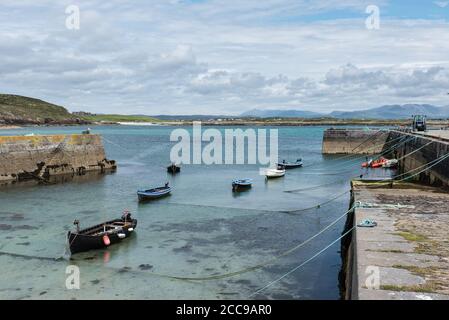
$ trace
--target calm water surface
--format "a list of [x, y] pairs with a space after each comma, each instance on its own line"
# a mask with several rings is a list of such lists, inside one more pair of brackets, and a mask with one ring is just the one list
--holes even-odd
[[[39, 299], [59, 298], [66, 299], [114, 298], [121, 299], [246, 299], [259, 289], [292, 269], [340, 236], [343, 229], [344, 219], [315, 240], [296, 251], [259, 270], [227, 278], [203, 281], [176, 280], [162, 275], [186, 277], [204, 277], [232, 272], [264, 262], [302, 242], [325, 227], [347, 210], [349, 205], [349, 193], [322, 207], [292, 213], [287, 211], [309, 208], [341, 194], [349, 189], [349, 178], [360, 173], [360, 158], [351, 161], [322, 157], [321, 150], [323, 127], [279, 127], [279, 157], [293, 161], [302, 156], [306, 167], [289, 171], [283, 179], [266, 181], [259, 173], [259, 165], [191, 165], [183, 167], [180, 175], [167, 176], [165, 167], [169, 162], [171, 127], [93, 127], [95, 133], [102, 134], [108, 158], [117, 160], [119, 168], [116, 173], [104, 176], [84, 177], [76, 181], [54, 185], [38, 186], [25, 184], [0, 188], [0, 299], [34, 298]], [[265, 299], [339, 299], [338, 274], [341, 267], [338, 243], [316, 259], [291, 275], [274, 284], [255, 297]], [[80, 219], [82, 227], [119, 217], [123, 209], [129, 209], [138, 220], [138, 226], [133, 237], [107, 249], [75, 255], [72, 259], [52, 260], [64, 255], [66, 234], [75, 219]], [[172, 196], [145, 204], [137, 204], [136, 189], [160, 185], [169, 180], [174, 190]], [[60, 128], [30, 128], [2, 131], [1, 135], [76, 133], [83, 129], [78, 127]], [[66, 267], [71, 264], [79, 265], [81, 273], [81, 290], [66, 290]], [[230, 182], [237, 178], [253, 178], [253, 189], [233, 195]], [[294, 193], [283, 192], [332, 182], [328, 187]]]

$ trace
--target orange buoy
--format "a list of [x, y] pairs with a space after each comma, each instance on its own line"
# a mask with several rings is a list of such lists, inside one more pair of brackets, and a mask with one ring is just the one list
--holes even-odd
[[382, 157], [372, 163], [371, 167], [374, 168], [379, 168], [383, 166], [383, 164], [387, 162], [387, 159], [386, 159]]
[[367, 162], [363, 162], [362, 165], [362, 167], [370, 168], [369, 167], [373, 168], [377, 168], [382, 167], [382, 165], [388, 161], [388, 160], [383, 157], [378, 158], [380, 159], [375, 160], [371, 160]]
[[106, 246], [109, 246], [110, 244], [111, 243], [109, 238], [108, 235], [104, 235], [103, 237], [103, 241]]

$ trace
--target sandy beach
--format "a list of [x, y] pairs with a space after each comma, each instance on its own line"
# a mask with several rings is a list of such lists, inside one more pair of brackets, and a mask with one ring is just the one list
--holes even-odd
[[0, 130], [16, 129], [22, 128], [21, 127], [13, 125], [0, 125]]
[[127, 126], [161, 126], [180, 125], [184, 125], [185, 123], [181, 121], [169, 121], [165, 122], [122, 122], [117, 122], [117, 124]]

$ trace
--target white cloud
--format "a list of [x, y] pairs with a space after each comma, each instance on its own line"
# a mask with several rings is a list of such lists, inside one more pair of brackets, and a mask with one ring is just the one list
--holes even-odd
[[444, 8], [448, 6], [449, 5], [449, 1], [434, 1], [434, 4], [440, 7], [440, 8]]
[[[101, 1], [97, 0], [75, 1], [17, 1], [3, 0], [0, 5], [0, 78], [1, 91], [38, 97], [67, 106], [72, 110], [84, 109], [88, 111], [156, 114], [161, 113], [238, 113], [251, 108], [305, 108], [311, 110], [353, 109], [392, 103], [423, 102], [447, 105], [449, 58], [449, 23], [437, 20], [385, 20], [380, 30], [366, 31], [364, 8], [369, 1], [318, 1], [280, 0], [255, 1], [217, 0], [194, 3], [187, 1], [141, 1], [138, 5], [122, 0]], [[360, 19], [313, 21], [306, 23], [292, 17], [327, 13], [333, 10], [353, 10], [360, 13]], [[65, 29], [65, 5], [79, 3], [81, 11], [81, 30], [73, 31]]]

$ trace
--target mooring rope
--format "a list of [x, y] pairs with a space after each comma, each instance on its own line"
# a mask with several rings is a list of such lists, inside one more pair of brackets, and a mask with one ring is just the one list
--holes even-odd
[[331, 182], [324, 184], [318, 185], [311, 187], [298, 189], [286, 190], [283, 192], [290, 193], [296, 193], [304, 191], [314, 190], [319, 189], [326, 186], [329, 186], [337, 184], [337, 183], [346, 182], [349, 180], [347, 179], [341, 179], [339, 180], [331, 181]]
[[102, 135], [102, 139], [107, 142], [115, 146], [116, 146], [125, 151], [129, 151], [129, 150], [122, 146], [116, 143], [109, 140], [103, 136]]
[[331, 247], [350, 233], [355, 229], [355, 226], [348, 230], [343, 234], [324, 248], [302, 263], [289, 271], [280, 277], [264, 286], [253, 293], [249, 296], [250, 298], [258, 294], [277, 282], [281, 281], [283, 279], [294, 272], [301, 268], [316, 258], [324, 252]]
[[[374, 155], [374, 158], [377, 158], [383, 155], [385, 155], [389, 153], [397, 148], [401, 145], [405, 144], [417, 138], [415, 137], [400, 136], [399, 139], [404, 141], [399, 141], [399, 142], [391, 146], [390, 146], [385, 150], [379, 153]], [[336, 164], [335, 166], [338, 167], [342, 167], [340, 166], [347, 164], [345, 163], [349, 163], [368, 157], [368, 155], [364, 155], [360, 156], [354, 157], [352, 159], [342, 162]], [[315, 170], [317, 169], [312, 169]]]
[[[364, 158], [368, 155], [359, 156], [354, 158], [354, 154], [349, 154], [337, 158], [332, 160], [336, 162], [348, 158], [353, 158], [336, 164], [337, 166], [350, 162], [354, 161], [361, 158]], [[393, 139], [370, 147], [365, 150], [369, 151], [367, 150], [373, 150], [381, 146], [384, 146], [402, 139], [407, 138], [411, 138], [409, 137], [404, 136], [400, 136], [398, 137]], [[315, 162], [310, 164], [302, 166], [305, 168], [313, 166], [320, 163], [321, 162]], [[354, 149], [350, 152], [352, 152], [356, 149]]]
[[[269, 283], [265, 286], [259, 289], [255, 292], [248, 297], [252, 297], [258, 294], [266, 289], [272, 285], [280, 281], [297, 270], [316, 258], [317, 257], [328, 249], [347, 235], [354, 230], [355, 226], [354, 226], [348, 230], [341, 236], [328, 245], [311, 257], [302, 263], [275, 280]], [[426, 170], [430, 169], [433, 166], [443, 161], [447, 158], [449, 157], [449, 154], [447, 154], [441, 157], [440, 157], [439, 161], [425, 169]], [[421, 171], [416, 174], [418, 174], [422, 173], [422, 171]], [[407, 179], [411, 177], [411, 176], [403, 179]]]
[[[415, 140], [418, 138], [416, 137], [408, 137], [410, 138], [406, 138], [405, 140], [398, 143], [388, 149], [377, 155], [375, 156], [378, 157], [389, 153], [401, 145], [405, 144], [413, 140]], [[436, 142], [434, 141], [430, 141], [430, 142], [424, 145], [419, 148], [414, 150], [414, 151], [407, 154], [402, 157], [397, 159], [398, 161], [402, 160], [415, 153], [426, 147], [432, 143]], [[351, 171], [345, 171], [341, 173], [349, 172]]]
[[213, 275], [200, 277], [193, 277], [177, 276], [165, 274], [150, 272], [148, 274], [161, 277], [174, 279], [178, 280], [193, 281], [198, 281], [217, 280], [232, 277], [253, 271], [263, 268], [292, 253], [309, 243], [316, 238], [328, 230], [353, 211], [354, 207], [353, 205], [352, 207], [324, 228], [304, 241], [287, 250], [264, 262], [248, 267], [232, 272], [225, 273], [217, 275]]
[[378, 130], [370, 137], [369, 137], [357, 146], [356, 147], [352, 149], [352, 153], [354, 151], [363, 145], [367, 142], [374, 139], [379, 133], [384, 131], [386, 132], [388, 132], [381, 128]]
[[26, 255], [22, 254], [0, 251], [0, 256], [2, 255], [16, 257], [28, 259], [33, 259], [51, 261], [59, 261], [63, 260], [63, 257], [46, 257], [30, 255]]
[[[290, 193], [294, 193], [311, 190], [315, 190], [326, 186], [333, 185], [333, 184], [347, 181], [348, 179], [339, 179], [331, 182], [306, 188], [299, 189], [285, 190], [284, 192]], [[436, 141], [432, 141], [411, 152], [398, 159], [398, 161], [402, 160], [421, 150], [426, 147], [432, 143]], [[396, 145], [396, 147], [401, 144], [406, 143], [410, 141], [416, 137], [412, 137], [410, 140], [401, 142]], [[391, 151], [392, 150], [391, 148], [387, 150], [383, 153], [385, 154]], [[354, 176], [349, 178], [350, 179], [353, 179], [358, 177], [359, 176]], [[343, 172], [339, 172], [342, 173], [350, 172], [353, 170], [351, 170]]]
[[[351, 212], [354, 210], [355, 206], [350, 207], [345, 213], [338, 217], [325, 227], [316, 233], [300, 243], [280, 253], [274, 257], [270, 259], [252, 266], [247, 267], [233, 272], [229, 272], [221, 274], [216, 275], [212, 275], [200, 277], [189, 277], [172, 275], [160, 273], [150, 272], [141, 272], [149, 275], [172, 279], [176, 280], [193, 281], [198, 281], [217, 280], [232, 277], [260, 269], [267, 266], [288, 255], [294, 252], [303, 247], [321, 235], [334, 226]], [[18, 257], [30, 259], [30, 258], [35, 259], [55, 261], [62, 261], [63, 257], [54, 258], [46, 257], [30, 256], [5, 252], [0, 252], [0, 255], [9, 255], [14, 257]]]
[[[387, 154], [398, 148], [400, 146], [410, 142], [417, 139], [417, 137], [410, 137], [402, 136], [399, 142], [389, 147], [385, 150], [380, 153], [375, 155], [374, 158], [379, 158], [379, 157]], [[363, 155], [363, 156], [358, 157], [346, 162], [346, 163], [351, 162], [355, 160], [358, 160], [363, 158], [367, 158], [367, 155]], [[340, 163], [339, 165], [343, 164], [344, 163]]]
[[[446, 154], [425, 164], [421, 166], [414, 169], [408, 171], [402, 174], [396, 176], [390, 179], [388, 179], [381, 181], [374, 181], [368, 183], [370, 184], [394, 184], [394, 182], [400, 182], [408, 180], [428, 170], [437, 165], [443, 161], [449, 158], [449, 153]], [[424, 169], [416, 173], [401, 179], [397, 180], [395, 179], [398, 177], [403, 176], [419, 169], [423, 168], [424, 166]]]
[[404, 156], [397, 159], [398, 161], [402, 160], [415, 153], [421, 150], [431, 144], [435, 142], [436, 141], [430, 141], [430, 142], [411, 152], [405, 155]]
[[265, 212], [269, 212], [271, 213], [276, 212], [280, 212], [277, 210], [259, 209], [255, 208], [243, 208], [224, 206], [213, 205], [199, 204], [195, 204], [178, 202], [174, 202], [172, 203], [168, 202], [167, 204], [171, 205], [186, 206], [194, 207], [207, 208], [227, 209], [232, 210], [250, 211]]
[[[185, 277], [154, 273], [150, 273], [151, 275], [180, 280], [209, 280], [225, 278], [255, 270], [267, 265], [285, 255], [299, 248], [312, 240], [327, 230], [334, 225], [345, 216], [354, 209], [354, 206], [338, 218], [325, 228], [302, 243], [286, 251], [267, 262], [250, 267], [234, 272], [218, 275], [203, 277]], [[420, 171], [412, 175], [397, 181], [396, 182], [407, 180], [427, 170], [440, 163], [449, 157], [449, 153], [448, 153], [421, 167], [408, 171], [409, 173], [427, 165], [427, 167]], [[50, 257], [46, 257], [30, 256], [5, 252], [0, 252], [0, 255], [8, 255], [16, 257], [29, 258], [45, 260], [58, 261], [63, 259], [63, 257], [58, 257], [54, 258]], [[301, 265], [301, 266], [312, 260], [322, 252], [320, 252], [314, 256]], [[333, 201], [337, 198], [350, 191], [346, 191], [346, 192], [322, 204]], [[345, 236], [345, 235], [336, 240], [334, 243]], [[304, 211], [308, 209], [300, 209]], [[321, 251], [324, 251], [328, 248], [326, 248]], [[292, 212], [298, 211], [297, 209]], [[384, 181], [379, 183], [385, 183]], [[289, 211], [283, 211], [289, 213]], [[427, 164], [434, 163], [431, 165]], [[333, 243], [332, 244], [327, 247], [330, 247]]]
[[[449, 153], [446, 154], [425, 164], [421, 166], [404, 173], [396, 176], [390, 179], [382, 180], [384, 181], [372, 182], [373, 183], [380, 183], [399, 182], [404, 181], [414, 177], [428, 170], [437, 165], [448, 158], [449, 158]], [[397, 177], [403, 176], [412, 172], [420, 169], [423, 168], [424, 166], [424, 169], [410, 176], [403, 178], [399, 180], [396, 180]]]
[[252, 208], [243, 208], [223, 206], [209, 205], [196, 204], [182, 203], [167, 203], [173, 205], [185, 206], [200, 207], [209, 208], [228, 209], [232, 210], [251, 211], [261, 212], [274, 213], [283, 213], [292, 214], [310, 210], [314, 209], [318, 209], [336, 200], [341, 197], [350, 192], [350, 189], [328, 200], [321, 202], [309, 207], [297, 209], [287, 210], [272, 210]]
[[[347, 181], [348, 179], [340, 179], [331, 182], [306, 188], [297, 189], [285, 190], [284, 192], [291, 193], [302, 192], [300, 191], [314, 190], [318, 189], [324, 186], [327, 186], [332, 185], [336, 183]], [[381, 154], [379, 155], [385, 154], [394, 149], [391, 148], [394, 148], [398, 146], [403, 143], [406, 143], [406, 141], [403, 141], [388, 149]], [[333, 174], [334, 175], [343, 173], [347, 173], [352, 171], [354, 170], [350, 170], [346, 171]], [[352, 176], [354, 177], [350, 177], [349, 179], [356, 178], [358, 176]], [[365, 157], [364, 155], [363, 158]]]
[[[201, 277], [190, 277], [176, 276], [152, 272], [148, 274], [152, 275], [176, 280], [193, 281], [197, 281], [214, 280], [227, 278], [242, 274], [262, 268], [298, 249], [314, 239], [334, 225], [355, 208], [353, 206], [341, 216], [335, 220], [329, 225], [316, 234], [312, 236], [305, 241], [275, 257], [265, 262], [233, 272], [226, 273], [218, 275], [214, 275]], [[281, 280], [305, 265], [317, 257], [356, 228], [352, 227], [341, 236], [324, 248], [308, 259], [279, 278], [271, 282], [251, 295], [251, 297], [259, 293], [275, 283]], [[413, 175], [399, 180], [400, 181], [406, 180], [423, 172], [428, 170], [434, 166], [449, 158], [449, 153], [448, 153], [428, 163], [436, 162], [433, 164]], [[63, 258], [61, 257], [56, 258], [34, 257], [29, 257], [22, 255], [16, 255], [4, 252], [0, 252], [0, 254], [8, 254], [14, 256], [50, 260], [57, 261]], [[415, 169], [408, 171], [411, 172], [417, 170]], [[350, 191], [347, 191], [342, 194], [343, 195]], [[327, 202], [334, 201], [332, 199]]]
[[288, 210], [278, 211], [282, 213], [292, 214], [296, 214], [301, 212], [306, 211], [313, 209], [318, 209], [325, 205], [326, 205], [332, 202], [349, 193], [350, 193], [351, 190], [348, 190], [326, 201], [314, 206], [302, 209], [292, 210]]
[[[404, 135], [400, 137], [396, 138], [381, 144], [375, 145], [368, 148], [365, 150], [371, 150], [383, 145], [389, 144], [400, 139], [404, 138]], [[385, 131], [384, 129], [380, 129], [374, 133], [375, 134], [364, 141], [364, 142], [351, 150], [352, 152], [357, 149], [364, 143], [370, 140], [375, 138], [376, 135], [380, 132]], [[123, 150], [128, 151], [128, 149], [116, 143], [109, 140], [103, 136], [101, 137], [107, 142], [118, 147]], [[352, 153], [351, 155], [347, 155], [333, 160], [339, 160], [350, 157], [353, 157]], [[310, 167], [320, 162], [316, 162], [311, 164], [305, 165], [302, 167]], [[350, 161], [355, 161], [355, 159], [351, 159]], [[340, 165], [344, 163], [340, 163], [336, 165]]]
[[[337, 161], [352, 157], [354, 156], [353, 154], [349, 154], [347, 155], [341, 156], [333, 160]], [[304, 168], [313, 166], [320, 162], [316, 162], [314, 163], [308, 164], [303, 166]], [[374, 149], [377, 147], [384, 145], [386, 143], [381, 143], [383, 144], [379, 144], [367, 149], [368, 150]], [[363, 142], [366, 142], [372, 139], [374, 139], [378, 132], [377, 132], [372, 136], [371, 136], [365, 141]], [[360, 144], [360, 145], [352, 149], [351, 152], [354, 152], [357, 148], [361, 146], [363, 144]]]

